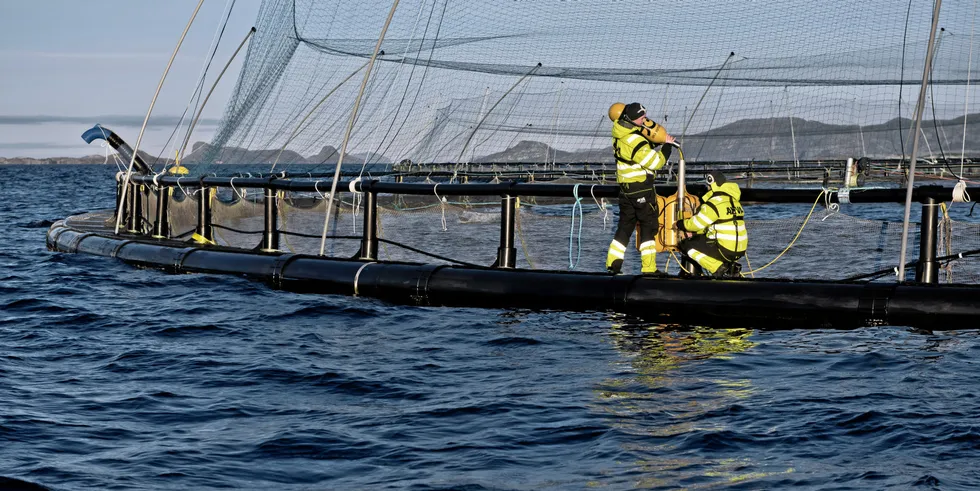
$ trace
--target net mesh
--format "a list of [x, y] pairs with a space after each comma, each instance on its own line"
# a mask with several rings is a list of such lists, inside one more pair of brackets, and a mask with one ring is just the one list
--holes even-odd
[[[802, 160], [856, 157], [899, 158], [911, 153], [910, 129], [927, 50], [933, 2], [877, 0], [861, 2], [791, 0], [778, 2], [712, 0], [639, 5], [627, 2], [401, 0], [395, 12], [370, 75], [343, 161], [350, 164], [508, 161], [522, 141], [538, 161], [611, 161], [606, 110], [614, 102], [642, 101], [651, 117], [683, 142], [689, 161]], [[214, 172], [216, 164], [264, 164], [276, 169], [301, 164], [331, 168], [336, 163], [357, 94], [391, 4], [316, 0], [264, 0], [239, 78], [215, 137], [184, 160], [197, 163], [201, 173]], [[975, 129], [978, 101], [972, 72], [975, 2], [946, 2], [942, 5], [925, 108], [921, 156], [948, 156], [976, 153], [979, 143], [962, 137]]]
[[[919, 136], [910, 134], [927, 52], [934, 2], [873, 0], [862, 2], [791, 0], [778, 2], [711, 0], [649, 4], [622, 2], [401, 0], [386, 31], [375, 64], [369, 63], [392, 4], [317, 0], [264, 0], [241, 72], [214, 138], [183, 159], [195, 175], [281, 172], [332, 175], [344, 147], [345, 176], [408, 170], [430, 182], [425, 172], [443, 171], [442, 182], [466, 182], [483, 170], [498, 175], [498, 163], [529, 162], [526, 179], [555, 178], [556, 163], [591, 163], [561, 182], [591, 185], [610, 178], [615, 170], [606, 113], [611, 103], [637, 101], [682, 144], [687, 162], [703, 170], [712, 165], [751, 186], [753, 179], [820, 180], [824, 161], [871, 157], [871, 177], [901, 179], [895, 160], [909, 157], [914, 135], [921, 141], [919, 156], [951, 159], [976, 154], [980, 145], [973, 42], [976, 2], [947, 2], [942, 5]], [[750, 241], [742, 273], [754, 277], [837, 280], [882, 271], [887, 280], [901, 250], [901, 223], [863, 218], [817, 206], [812, 213], [792, 207], [766, 209], [747, 206]], [[377, 227], [381, 260], [491, 265], [499, 255], [501, 211], [497, 198], [434, 194], [430, 196], [380, 195]], [[614, 203], [583, 194], [580, 200], [523, 197], [515, 226], [518, 268], [603, 272], [606, 252], [615, 228]], [[343, 258], [358, 254], [363, 226], [360, 195], [341, 190], [326, 218], [328, 178], [313, 193], [283, 192], [277, 198], [281, 250]], [[260, 247], [264, 222], [261, 190], [230, 188], [210, 196], [216, 243], [247, 249]], [[172, 237], [187, 238], [195, 231], [200, 191], [177, 189], [169, 209]], [[939, 255], [980, 249], [980, 225], [943, 218]], [[980, 264], [973, 256], [942, 264], [940, 282], [978, 283]], [[677, 272], [677, 256], [659, 253], [660, 270]], [[906, 258], [918, 257], [918, 229], [913, 223]], [[639, 273], [639, 254], [629, 250], [624, 272]], [[156, 202], [151, 191], [144, 203], [146, 217], [154, 217]], [[659, 177], [672, 179], [673, 163]], [[814, 163], [803, 175], [801, 161]], [[349, 122], [359, 99], [356, 121]]]

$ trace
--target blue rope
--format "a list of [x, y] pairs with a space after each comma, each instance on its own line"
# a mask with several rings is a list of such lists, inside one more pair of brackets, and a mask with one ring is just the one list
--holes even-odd
[[[580, 260], [581, 252], [581, 235], [583, 219], [583, 215], [581, 202], [582, 198], [578, 196], [578, 191], [580, 184], [575, 184], [573, 188], [573, 195], [576, 200], [573, 206], [571, 216], [571, 222], [569, 240], [569, 270], [574, 270]], [[578, 240], [577, 255], [574, 261], [572, 259], [572, 246], [575, 224], [575, 214], [576, 208], [578, 211], [579, 220], [578, 229]]]

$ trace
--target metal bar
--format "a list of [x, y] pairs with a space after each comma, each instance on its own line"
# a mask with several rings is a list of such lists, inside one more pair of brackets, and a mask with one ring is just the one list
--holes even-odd
[[916, 116], [912, 153], [910, 159], [905, 204], [898, 271], [898, 282], [904, 281], [905, 275], [905, 261], [906, 257], [911, 204], [913, 197], [915, 168], [917, 157], [922, 116], [929, 76], [934, 50], [935, 34], [938, 23], [941, 4], [941, 0], [935, 0], [933, 12], [931, 29], [928, 44], [922, 81], [920, 88], [915, 116]]

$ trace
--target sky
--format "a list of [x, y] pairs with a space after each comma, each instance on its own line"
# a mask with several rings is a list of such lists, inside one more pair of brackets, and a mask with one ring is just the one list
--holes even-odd
[[[134, 146], [156, 89], [180, 37], [198, 4], [198, 0], [137, 1], [131, 0], [5, 0], [0, 3], [0, 157], [54, 157], [102, 154], [106, 151], [97, 141], [87, 145], [79, 135], [97, 123], [103, 124]], [[197, 86], [215, 36], [223, 24], [228, 7], [234, 4], [203, 89], [205, 95], [255, 20], [261, 0], [204, 0], [165, 80], [139, 148], [156, 155], [170, 148], [164, 146]], [[244, 48], [214, 91], [191, 138], [191, 142], [209, 140], [235, 82]]]

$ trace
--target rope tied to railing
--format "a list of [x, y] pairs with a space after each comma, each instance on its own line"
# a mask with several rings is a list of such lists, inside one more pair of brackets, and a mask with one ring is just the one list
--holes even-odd
[[971, 200], [970, 196], [967, 191], [967, 184], [965, 180], [960, 179], [954, 186], [952, 193], [952, 202], [970, 202]]
[[348, 189], [352, 194], [352, 234], [357, 232], [356, 226], [357, 216], [357, 212], [362, 203], [363, 193], [355, 189], [357, 183], [362, 181], [361, 177], [359, 176], [349, 182]]
[[822, 187], [821, 193], [824, 199], [824, 204], [827, 211], [826, 215], [820, 220], [823, 221], [832, 216], [840, 211], [840, 204], [831, 201], [831, 193], [828, 187]]
[[241, 194], [234, 185], [233, 182], [236, 177], [231, 177], [229, 184], [232, 190], [240, 199], [244, 201], [246, 198], [247, 193], [247, 189], [243, 188]]
[[446, 218], [446, 208], [447, 198], [438, 196], [437, 188], [440, 183], [436, 183], [433, 187], [433, 192], [439, 202], [441, 209], [441, 223], [443, 231], [448, 231], [447, 223]]
[[605, 198], [602, 198], [601, 201], [595, 197], [594, 190], [596, 185], [594, 183], [590, 188], [590, 193], [592, 197], [596, 204], [602, 212], [603, 224], [603, 230], [605, 231], [607, 227], [607, 219], [609, 214], [609, 210], [605, 207]]
[[[573, 197], [575, 198], [575, 202], [572, 207], [569, 240], [569, 270], [574, 270], [580, 260], [581, 254], [581, 236], [583, 220], [583, 215], [581, 202], [582, 198], [579, 196], [578, 191], [580, 184], [576, 183], [573, 188]], [[577, 209], [579, 218], [578, 223], [578, 241], [577, 254], [574, 263], [572, 259], [572, 247], [575, 224], [575, 215]]]

